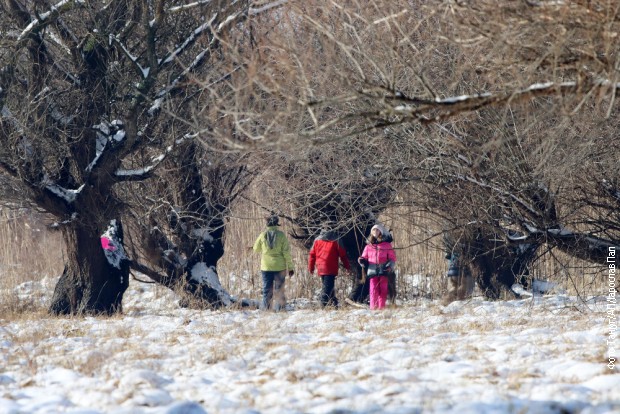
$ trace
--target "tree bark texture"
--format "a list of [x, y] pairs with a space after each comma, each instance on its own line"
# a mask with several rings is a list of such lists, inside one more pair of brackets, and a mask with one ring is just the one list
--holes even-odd
[[67, 260], [64, 271], [56, 286], [49, 311], [54, 314], [103, 314], [110, 315], [122, 311], [122, 299], [129, 282], [129, 260], [120, 260], [119, 267], [116, 267], [107, 260], [101, 242], [101, 231], [86, 225], [80, 225], [76, 225], [63, 229], [63, 235], [67, 251]]

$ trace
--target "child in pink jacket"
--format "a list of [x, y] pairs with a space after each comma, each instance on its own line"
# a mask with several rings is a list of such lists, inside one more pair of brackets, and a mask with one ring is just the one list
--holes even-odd
[[370, 280], [370, 309], [384, 309], [388, 293], [388, 279], [387, 274], [393, 271], [394, 265], [396, 261], [396, 255], [390, 242], [392, 239], [390, 233], [382, 225], [378, 224], [372, 227], [370, 236], [362, 254], [358, 260], [361, 266], [366, 267], [367, 276]]

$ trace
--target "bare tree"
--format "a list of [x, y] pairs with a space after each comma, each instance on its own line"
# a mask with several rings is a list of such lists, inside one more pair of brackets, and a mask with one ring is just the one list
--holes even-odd
[[[131, 205], [132, 246], [133, 268], [147, 275], [155, 281], [173, 289], [181, 295], [180, 305], [203, 308], [229, 306], [237, 302], [220, 284], [216, 265], [224, 253], [224, 237], [227, 219], [233, 202], [252, 180], [253, 176], [248, 169], [243, 155], [234, 154], [226, 155], [210, 153], [196, 142], [191, 142], [183, 146], [178, 157], [166, 164], [167, 172], [158, 180], [137, 184], [127, 200]], [[149, 265], [139, 265], [138, 258], [145, 260]]]
[[[618, 9], [606, 2], [524, 2], [499, 4], [487, 1], [435, 3], [378, 0], [367, 2], [348, 1], [335, 3], [289, 2], [264, 40], [262, 59], [263, 75], [255, 84], [272, 103], [272, 113], [278, 114], [277, 136], [312, 144], [349, 143], [348, 137], [364, 137], [364, 145], [384, 141], [400, 150], [375, 163], [390, 166], [381, 170], [381, 178], [398, 184], [398, 198], [445, 219], [451, 227], [470, 227], [473, 255], [488, 262], [489, 255], [508, 255], [499, 268], [511, 270], [522, 258], [510, 254], [518, 244], [555, 247], [579, 258], [602, 263], [608, 247], [620, 245], [617, 209], [618, 175], [615, 162], [618, 145], [613, 139], [617, 77], [613, 55], [617, 54]], [[268, 123], [260, 116], [252, 118], [261, 139]], [[480, 278], [487, 285], [498, 276], [483, 270]], [[497, 296], [497, 287], [487, 288], [491, 296]], [[509, 286], [510, 277], [498, 277]], [[494, 241], [480, 245], [481, 238]]]
[[[224, 34], [252, 15], [271, 8], [268, 2], [224, 1], [183, 4], [160, 1], [149, 3], [126, 1], [99, 2], [63, 1], [55, 3], [8, 0], [0, 4], [0, 27], [2, 46], [0, 50], [0, 168], [22, 190], [21, 196], [56, 217], [67, 247], [67, 265], [55, 292], [51, 310], [56, 313], [113, 313], [120, 310], [121, 300], [128, 281], [130, 260], [123, 249], [122, 219], [127, 207], [123, 189], [130, 183], [148, 179], [187, 141], [200, 135], [186, 117], [192, 105], [198, 106], [211, 96], [199, 92], [205, 88], [195, 80], [200, 73], [213, 80], [225, 78], [230, 67], [219, 65], [218, 47]], [[102, 236], [108, 236], [113, 243], [102, 247]], [[188, 180], [196, 178], [187, 173]]]
[[[256, 202], [288, 219], [293, 226], [292, 237], [308, 251], [323, 228], [328, 227], [339, 235], [339, 241], [345, 249], [350, 262], [355, 264], [365, 245], [370, 229], [378, 220], [381, 213], [395, 202], [396, 188], [393, 182], [385, 180], [386, 176], [383, 172], [387, 167], [376, 162], [387, 158], [387, 154], [394, 150], [390, 145], [372, 145], [356, 138], [310, 148], [293, 146], [287, 153], [266, 152], [261, 154], [261, 160], [270, 166], [260, 177], [270, 197]], [[368, 285], [360, 285], [361, 268], [357, 267], [357, 271], [353, 278], [353, 287], [350, 298], [361, 303], [368, 294]]]

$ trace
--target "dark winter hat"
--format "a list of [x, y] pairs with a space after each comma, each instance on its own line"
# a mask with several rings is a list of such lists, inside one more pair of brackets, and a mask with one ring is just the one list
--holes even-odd
[[279, 226], [279, 217], [276, 215], [271, 215], [266, 218], [266, 223], [268, 227], [275, 226]]

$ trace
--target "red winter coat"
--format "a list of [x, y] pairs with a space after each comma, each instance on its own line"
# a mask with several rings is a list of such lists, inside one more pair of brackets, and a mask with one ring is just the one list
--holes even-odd
[[341, 260], [345, 268], [350, 271], [350, 265], [344, 248], [328, 233], [320, 236], [315, 241], [309, 255], [308, 264], [308, 269], [310, 273], [314, 272], [316, 266], [317, 273], [319, 276], [328, 275], [338, 275], [339, 263], [339, 259]]

